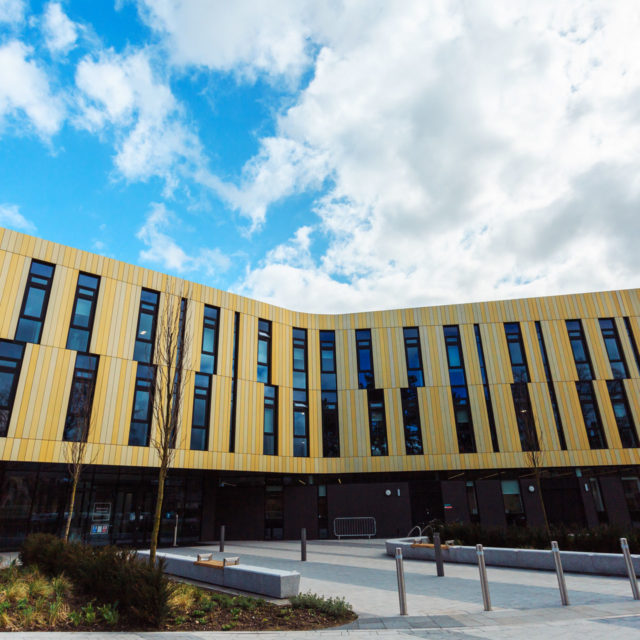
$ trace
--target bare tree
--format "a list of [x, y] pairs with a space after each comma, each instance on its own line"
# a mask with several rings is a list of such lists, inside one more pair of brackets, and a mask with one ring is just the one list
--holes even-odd
[[72, 483], [66, 522], [63, 539], [68, 542], [75, 504], [77, 489], [81, 475], [85, 467], [94, 462], [97, 451], [91, 459], [87, 460], [88, 435], [92, 424], [92, 408], [95, 385], [95, 378], [81, 378], [73, 381], [70, 403], [64, 436], [66, 441], [65, 456]]
[[162, 512], [166, 477], [175, 455], [175, 447], [183, 399], [187, 381], [186, 361], [185, 354], [189, 351], [190, 335], [186, 327], [187, 301], [181, 288], [177, 293], [171, 293], [165, 296], [165, 304], [160, 313], [156, 334], [154, 375], [152, 383], [153, 427], [151, 442], [159, 458], [158, 487], [150, 545], [150, 564], [154, 564], [156, 555]]
[[528, 466], [533, 473], [540, 506], [542, 512], [546, 534], [550, 540], [551, 534], [548, 519], [541, 488], [541, 474], [543, 469], [544, 455], [544, 444], [542, 433], [538, 434], [536, 427], [526, 383], [514, 383], [514, 401], [522, 449]]

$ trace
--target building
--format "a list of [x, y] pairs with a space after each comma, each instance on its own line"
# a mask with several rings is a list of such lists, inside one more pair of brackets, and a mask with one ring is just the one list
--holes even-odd
[[628, 526], [640, 524], [640, 450], [637, 443], [640, 420], [640, 289], [496, 302], [337, 315], [297, 313], [0, 228], [0, 547], [16, 546], [27, 531], [61, 531], [70, 487], [65, 462], [65, 440], [75, 439], [77, 394], [95, 380], [88, 451], [92, 463], [82, 476], [73, 531], [94, 543], [143, 544], [148, 536], [156, 489], [155, 451], [148, 445], [152, 428], [149, 391], [157, 316], [171, 292], [184, 291], [184, 324], [193, 338], [186, 349], [188, 387], [176, 441], [176, 457], [167, 484], [161, 538], [170, 541], [177, 513], [180, 542], [216, 539], [219, 524], [226, 524], [229, 538], [295, 538], [304, 525], [310, 537], [331, 537], [336, 517], [375, 516], [379, 536], [406, 534], [413, 524], [437, 518], [503, 526], [509, 523], [539, 526], [543, 519], [527, 450], [542, 450], [542, 490], [550, 521], [593, 526], [602, 521]]

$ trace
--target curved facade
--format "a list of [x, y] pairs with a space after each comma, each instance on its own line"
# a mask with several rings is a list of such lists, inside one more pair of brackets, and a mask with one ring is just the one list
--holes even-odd
[[[148, 445], [152, 428], [145, 383], [154, 364], [153, 333], [168, 298], [178, 292], [183, 299], [188, 377], [173, 469], [203, 473], [204, 493], [200, 493], [201, 520], [206, 519], [207, 472], [215, 472], [216, 492], [238, 478], [299, 478], [298, 486], [326, 486], [382, 480], [439, 482], [441, 509], [430, 509], [431, 516], [457, 508], [447, 488], [457, 477], [522, 477], [531, 464], [527, 449], [541, 449], [541, 466], [559, 473], [584, 468], [619, 480], [618, 502], [634, 500], [623, 477], [633, 477], [640, 458], [637, 428], [640, 423], [640, 289], [340, 315], [298, 313], [0, 228], [0, 343], [1, 355], [0, 459], [12, 470], [37, 471], [63, 464], [63, 440], [73, 440], [73, 393], [88, 377], [95, 380], [88, 454], [96, 469], [143, 470], [156, 464], [154, 449]], [[2, 507], [9, 505], [12, 484], [4, 479]], [[407, 488], [411, 500], [409, 522], [415, 520], [416, 493]], [[222, 505], [211, 496], [212, 513]], [[469, 517], [474, 497], [466, 496]]]

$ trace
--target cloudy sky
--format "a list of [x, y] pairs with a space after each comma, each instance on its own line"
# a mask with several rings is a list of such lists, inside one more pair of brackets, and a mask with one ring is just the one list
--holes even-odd
[[250, 0], [119, 0], [48, 2], [0, 0], [0, 225], [181, 276], [297, 310], [335, 312], [508, 298], [640, 286], [640, 2], [631, 1], [531, 1]]

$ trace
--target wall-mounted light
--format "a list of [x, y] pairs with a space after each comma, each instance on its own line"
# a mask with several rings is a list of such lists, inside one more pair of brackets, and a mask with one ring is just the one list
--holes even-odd
[[535, 492], [535, 487], [533, 485], [529, 485], [528, 489], [531, 493]]
[[391, 495], [391, 491], [392, 490], [388, 489], [384, 491], [386, 496], [390, 496]]

